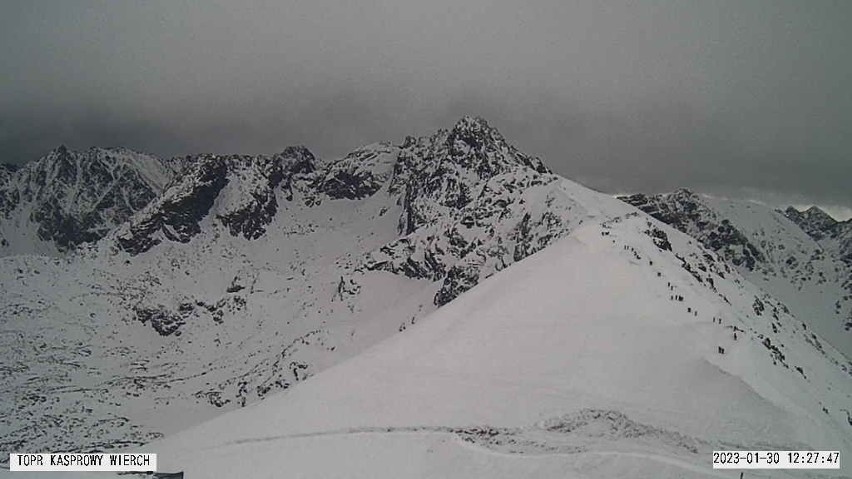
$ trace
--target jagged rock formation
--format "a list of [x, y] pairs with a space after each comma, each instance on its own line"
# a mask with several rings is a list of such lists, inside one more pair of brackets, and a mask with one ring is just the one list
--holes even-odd
[[185, 243], [201, 231], [199, 221], [206, 216], [217, 196], [227, 182], [225, 161], [223, 157], [210, 155], [198, 158], [182, 173], [180, 182], [171, 188], [153, 204], [142, 212], [120, 231], [117, 238], [121, 248], [133, 254], [146, 251], [161, 241], [155, 234], [160, 232], [166, 239]]
[[766, 261], [762, 253], [753, 243], [726, 218], [722, 218], [702, 203], [699, 197], [688, 189], [680, 189], [668, 195], [651, 196], [640, 194], [619, 198], [654, 217], [697, 239], [710, 249], [719, 253], [735, 265], [754, 270], [758, 263]]
[[10, 164], [0, 163], [0, 182], [5, 184], [18, 169], [17, 165]]
[[92, 148], [83, 152], [73, 151], [61, 146], [40, 159], [16, 169], [5, 166], [0, 169], [0, 243], [0, 254], [34, 253], [60, 253], [72, 250], [80, 244], [93, 242], [103, 237], [159, 195], [174, 172], [168, 164], [157, 158], [121, 148]]
[[828, 239], [823, 244], [830, 249], [848, 265], [852, 266], [852, 221], [847, 220], [846, 222], [840, 223], [833, 229]]
[[255, 239], [264, 233], [264, 228], [275, 215], [278, 205], [275, 192], [280, 187], [288, 197], [292, 197], [291, 186], [294, 175], [313, 172], [315, 158], [305, 147], [291, 147], [271, 157], [199, 155], [185, 160], [186, 167], [179, 180], [160, 197], [137, 215], [117, 232], [116, 239], [120, 248], [134, 255], [147, 251], [165, 239], [185, 243], [201, 232], [200, 222], [207, 216], [220, 194], [224, 192], [224, 203], [215, 217], [235, 236], [243, 236], [248, 239]]
[[790, 206], [783, 212], [785, 216], [798, 225], [810, 236], [830, 252], [838, 257], [847, 264], [852, 266], [852, 220], [841, 222], [836, 220], [819, 208], [814, 206], [804, 211], [799, 211]]
[[789, 219], [798, 225], [809, 235], [817, 240], [824, 238], [838, 222], [832, 217], [816, 206], [811, 207], [804, 211], [799, 211], [791, 206], [784, 210], [784, 215]]
[[286, 199], [292, 200], [292, 186], [295, 176], [312, 173], [315, 169], [316, 161], [312, 153], [304, 146], [287, 148], [279, 154], [269, 158], [264, 157], [252, 158], [242, 157], [234, 160], [232, 168], [245, 175], [256, 175], [250, 181], [244, 182], [252, 188], [237, 192], [235, 200], [217, 216], [235, 237], [240, 234], [247, 239], [255, 239], [265, 233], [265, 226], [271, 222], [277, 212], [278, 204], [276, 197], [276, 189], [280, 188]]
[[431, 224], [438, 219], [466, 207], [477, 195], [476, 187], [493, 178], [517, 171], [529, 171], [540, 174], [550, 173], [540, 160], [524, 155], [508, 144], [499, 132], [489, 126], [483, 119], [467, 117], [459, 121], [451, 131], [441, 130], [431, 137], [418, 139], [408, 138], [403, 145], [394, 172], [394, 177], [389, 189], [393, 192], [399, 191], [403, 196], [404, 211], [400, 223], [400, 233], [410, 234], [420, 227]]
[[362, 199], [372, 195], [378, 191], [390, 177], [393, 167], [396, 163], [400, 149], [388, 143], [380, 143], [359, 148], [343, 158], [328, 165], [317, 177], [315, 185], [317, 191], [325, 194], [332, 199], [348, 199], [353, 200]]

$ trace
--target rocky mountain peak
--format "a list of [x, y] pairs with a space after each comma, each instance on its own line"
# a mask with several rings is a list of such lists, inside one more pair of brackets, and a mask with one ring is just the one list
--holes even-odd
[[675, 190], [671, 193], [671, 197], [680, 200], [691, 200], [693, 201], [698, 199], [698, 197], [692, 190], [682, 187]]
[[480, 116], [468, 115], [464, 115], [454, 124], [453, 129], [454, 131], [459, 130], [483, 130], [481, 131], [489, 130], [495, 132], [497, 131], [488, 124], [487, 120]]
[[409, 148], [413, 146], [417, 143], [417, 138], [413, 136], [409, 135], [407, 135], [404, 140], [402, 144], [399, 146], [402, 148]]
[[[18, 233], [11, 235], [3, 246], [3, 254], [11, 253], [68, 251], [83, 243], [98, 240], [147, 204], [160, 193], [174, 172], [159, 158], [122, 148], [93, 148], [83, 151], [76, 151], [61, 145], [41, 158], [14, 170], [6, 170], [4, 181], [0, 185], [0, 220], [18, 225]], [[29, 236], [39, 239], [43, 245], [34, 245]]]
[[13, 174], [18, 169], [16, 165], [12, 164], [0, 163], [0, 185], [4, 184]]
[[823, 210], [816, 206], [812, 206], [803, 212], [804, 216], [810, 219], [824, 222], [828, 224], [834, 224], [838, 222], [836, 220]]
[[297, 145], [295, 146], [288, 146], [280, 153], [277, 156], [290, 162], [292, 162], [291, 170], [294, 172], [303, 173], [309, 173], [315, 171], [317, 168], [317, 159], [309, 149], [302, 145]]
[[789, 219], [795, 223], [814, 239], [819, 240], [825, 237], [839, 222], [815, 205], [805, 210], [801, 211], [791, 206], [782, 213]]
[[489, 181], [499, 176], [515, 173], [522, 175], [528, 173], [545, 174], [550, 172], [538, 158], [525, 155], [508, 143], [498, 131], [481, 118], [466, 116], [459, 120], [451, 130], [440, 130], [431, 136], [415, 139], [407, 138], [399, 153], [399, 158], [395, 166], [389, 191], [401, 193], [404, 212], [400, 222], [400, 233], [409, 234], [421, 226], [435, 222], [440, 218], [450, 216], [470, 203], [479, 190]]
[[[369, 270], [384, 270], [414, 278], [441, 281], [442, 285], [434, 299], [434, 305], [443, 305], [493, 273], [539, 250], [569, 230], [571, 226], [567, 219], [544, 209], [523, 207], [527, 201], [543, 202], [559, 211], [570, 211], [571, 205], [556, 203], [565, 199], [545, 193], [558, 179], [536, 158], [524, 154], [508, 143], [500, 133], [482, 118], [462, 117], [451, 130], [440, 130], [429, 137], [407, 138], [400, 148], [388, 189], [402, 208], [399, 223], [400, 238], [371, 253], [363, 266]], [[536, 197], [526, 197], [536, 190]]]
[[[812, 238], [820, 243], [823, 247], [837, 255], [846, 264], [852, 266], [852, 220], [838, 221], [818, 207], [813, 206], [804, 211], [800, 211], [791, 206], [784, 210], [783, 214], [796, 224]], [[852, 277], [846, 283], [852, 289]]]
[[530, 157], [522, 153], [508, 143], [497, 129], [489, 125], [486, 120], [480, 117], [465, 116], [461, 118], [447, 134], [444, 143], [448, 151], [448, 158], [463, 167], [472, 169], [481, 177], [491, 176], [496, 173], [501, 173], [519, 164], [533, 169], [541, 173], [548, 173], [549, 171], [538, 158]]
[[489, 143], [496, 145], [503, 146], [505, 141], [499, 131], [489, 125], [485, 119], [479, 117], [463, 116], [453, 127], [449, 134], [449, 142], [461, 141], [472, 148], [479, 149], [486, 147]]

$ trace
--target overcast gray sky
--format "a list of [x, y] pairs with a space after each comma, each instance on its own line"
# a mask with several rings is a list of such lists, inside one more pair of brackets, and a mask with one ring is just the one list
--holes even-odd
[[271, 153], [291, 144], [304, 144], [322, 157], [339, 157], [357, 146], [376, 141], [401, 141], [406, 134], [428, 134], [466, 114], [483, 116], [523, 151], [540, 156], [558, 173], [607, 192], [666, 191], [682, 185], [710, 193], [759, 199], [771, 203], [822, 204], [842, 209], [852, 206], [852, 27], [852, 1], [794, 0], [593, 1], [377, 0], [343, 1], [16, 1], [0, 0], [0, 160], [19, 163], [39, 156], [60, 143], [76, 148], [120, 145], [165, 156], [196, 152]]

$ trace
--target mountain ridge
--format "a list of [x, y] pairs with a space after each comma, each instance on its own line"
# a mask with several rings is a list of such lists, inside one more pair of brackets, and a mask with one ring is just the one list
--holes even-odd
[[806, 317], [812, 326], [848, 356], [852, 355], [852, 270], [837, 235], [826, 234], [844, 224], [835, 221], [816, 207], [809, 209], [807, 214], [793, 214], [790, 207], [784, 212], [751, 202], [716, 198], [708, 195], [698, 195], [684, 188], [668, 194], [646, 195], [640, 194], [619, 198], [658, 219], [695, 238], [707, 247], [723, 256], [751, 281], [780, 298], [801, 316]]
[[175, 173], [168, 163], [155, 157], [122, 148], [93, 148], [83, 151], [73, 151], [62, 145], [40, 159], [15, 169], [4, 168], [0, 180], [0, 234], [4, 238], [0, 250], [0, 254], [41, 253], [58, 255], [74, 250], [77, 246], [99, 240], [160, 194]]

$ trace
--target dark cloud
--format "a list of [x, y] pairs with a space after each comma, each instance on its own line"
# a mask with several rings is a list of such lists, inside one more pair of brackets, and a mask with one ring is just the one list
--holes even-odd
[[852, 43], [852, 3], [843, 1], [698, 1], [584, 2], [546, 1], [527, 4], [494, 0], [403, 2], [397, 0], [256, 2], [199, 1], [79, 2], [6, 1], [0, 5], [0, 59], [5, 74], [0, 78], [0, 150], [3, 161], [24, 162], [62, 142], [78, 149], [94, 145], [122, 145], [163, 155], [203, 151], [256, 153], [277, 151], [290, 144], [305, 144], [325, 158], [341, 155], [363, 143], [401, 138], [448, 126], [464, 113], [484, 116], [522, 149], [542, 157], [558, 172], [606, 192], [662, 191], [684, 186], [714, 193], [782, 202], [852, 205], [852, 160], [852, 66], [846, 50]]

